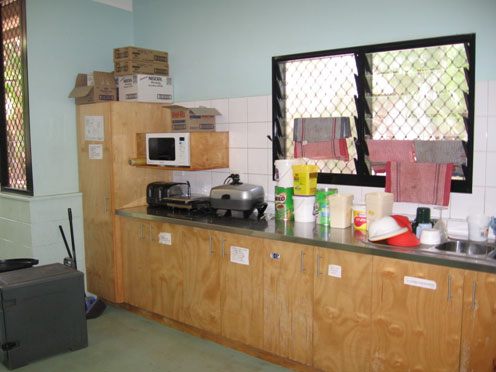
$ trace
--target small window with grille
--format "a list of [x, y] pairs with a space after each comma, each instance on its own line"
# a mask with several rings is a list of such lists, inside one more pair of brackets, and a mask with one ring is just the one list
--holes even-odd
[[27, 84], [27, 64], [25, 18], [25, 0], [0, 0], [0, 17], [2, 26], [1, 45], [2, 64], [0, 68], [2, 80], [0, 91], [1, 100], [0, 145], [0, 170], [2, 191], [11, 191], [33, 195], [33, 189], [29, 133], [29, 118]]
[[386, 161], [410, 161], [425, 162], [454, 163], [451, 191], [471, 192], [472, 183], [474, 100], [475, 34], [437, 38], [367, 46], [276, 57], [272, 58], [273, 92], [273, 160], [285, 158], [303, 158], [307, 164], [315, 164], [320, 168], [318, 182], [325, 183], [372, 186], [384, 186]]

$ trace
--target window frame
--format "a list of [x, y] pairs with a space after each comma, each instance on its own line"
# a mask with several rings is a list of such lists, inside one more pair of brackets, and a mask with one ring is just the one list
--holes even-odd
[[[10, 185], [9, 162], [7, 148], [7, 132], [5, 102], [5, 79], [3, 61], [3, 33], [0, 33], [0, 54], [2, 58], [2, 63], [0, 63], [0, 126], [0, 183], [2, 192], [10, 192], [33, 196], [34, 194], [32, 164], [29, 107], [28, 74], [27, 45], [26, 16], [26, 5], [25, 0], [15, 0], [19, 3], [21, 55], [22, 77], [23, 111], [24, 148], [26, 177], [26, 189], [21, 189], [15, 188]], [[3, 4], [0, 8], [0, 18], [2, 10]]]
[[[344, 48], [303, 53], [272, 57], [272, 145], [273, 161], [285, 158], [285, 121], [283, 109], [284, 93], [280, 86], [282, 78], [279, 65], [283, 63], [305, 59], [347, 54], [355, 54], [357, 61], [357, 90], [358, 94], [357, 105], [358, 122], [356, 123], [358, 135], [357, 141], [361, 149], [357, 148], [357, 174], [328, 173], [318, 172], [318, 183], [358, 186], [385, 187], [385, 176], [371, 175], [366, 172], [360, 171], [365, 164], [365, 156], [363, 150], [365, 146], [365, 109], [361, 101], [366, 98], [364, 82], [366, 78], [364, 65], [366, 53], [382, 52], [415, 48], [440, 46], [450, 44], [463, 43], [466, 49], [469, 68], [467, 72], [468, 93], [466, 99], [468, 115], [466, 119], [466, 127], [468, 138], [466, 143], [467, 161], [464, 174], [465, 180], [451, 180], [451, 192], [472, 193], [473, 166], [474, 123], [475, 111], [475, 33], [459, 35], [438, 37]], [[275, 181], [275, 168], [273, 163], [273, 178]]]

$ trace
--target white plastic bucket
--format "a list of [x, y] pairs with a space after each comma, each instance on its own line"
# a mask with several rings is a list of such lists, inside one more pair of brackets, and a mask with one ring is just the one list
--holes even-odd
[[372, 193], [365, 194], [366, 207], [367, 219], [367, 224], [377, 220], [383, 217], [392, 215], [393, 204], [394, 198], [394, 194], [390, 193], [382, 192], [376, 192]]
[[275, 174], [276, 186], [285, 188], [290, 187], [294, 187], [293, 171], [292, 166], [295, 165], [304, 164], [304, 159], [281, 159], [274, 162], [275, 170]]
[[476, 241], [487, 241], [488, 237], [488, 233], [490, 220], [490, 217], [482, 215], [471, 215], [467, 217], [469, 236], [469, 240]]
[[294, 214], [294, 218], [295, 222], [315, 222], [315, 213], [314, 215], [315, 207], [315, 196], [305, 196], [293, 195]]

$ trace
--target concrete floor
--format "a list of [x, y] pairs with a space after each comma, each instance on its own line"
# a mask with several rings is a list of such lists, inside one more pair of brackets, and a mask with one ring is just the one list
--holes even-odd
[[[32, 363], [15, 370], [21, 372], [84, 372], [94, 371], [99, 372], [152, 372], [156, 371], [165, 372], [224, 371], [249, 372], [253, 371], [268, 372], [281, 372], [290, 370], [262, 360], [171, 328], [116, 307], [109, 306], [99, 318], [88, 321], [88, 332], [89, 344], [88, 348], [71, 352], [67, 352]], [[0, 363], [0, 371], [9, 371], [4, 365]]]

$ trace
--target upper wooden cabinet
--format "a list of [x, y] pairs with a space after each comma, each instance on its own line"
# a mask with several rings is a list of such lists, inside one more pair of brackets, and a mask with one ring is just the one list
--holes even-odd
[[374, 366], [374, 371], [459, 371], [464, 271], [458, 269], [374, 256], [373, 261], [373, 331], [371, 335], [371, 360], [370, 365]]
[[85, 243], [86, 275], [88, 291], [108, 300], [116, 302], [122, 301], [120, 264], [121, 260], [121, 250], [116, 247], [116, 238], [119, 234], [119, 228], [114, 215], [115, 209], [146, 204], [146, 187], [148, 183], [156, 181], [171, 181], [171, 172], [158, 172], [154, 170], [129, 166], [129, 154], [136, 153], [136, 133], [142, 132], [163, 131], [168, 117], [164, 111], [162, 104], [127, 102], [108, 102], [76, 106], [77, 118], [79, 181], [80, 190], [83, 195], [83, 210]]

